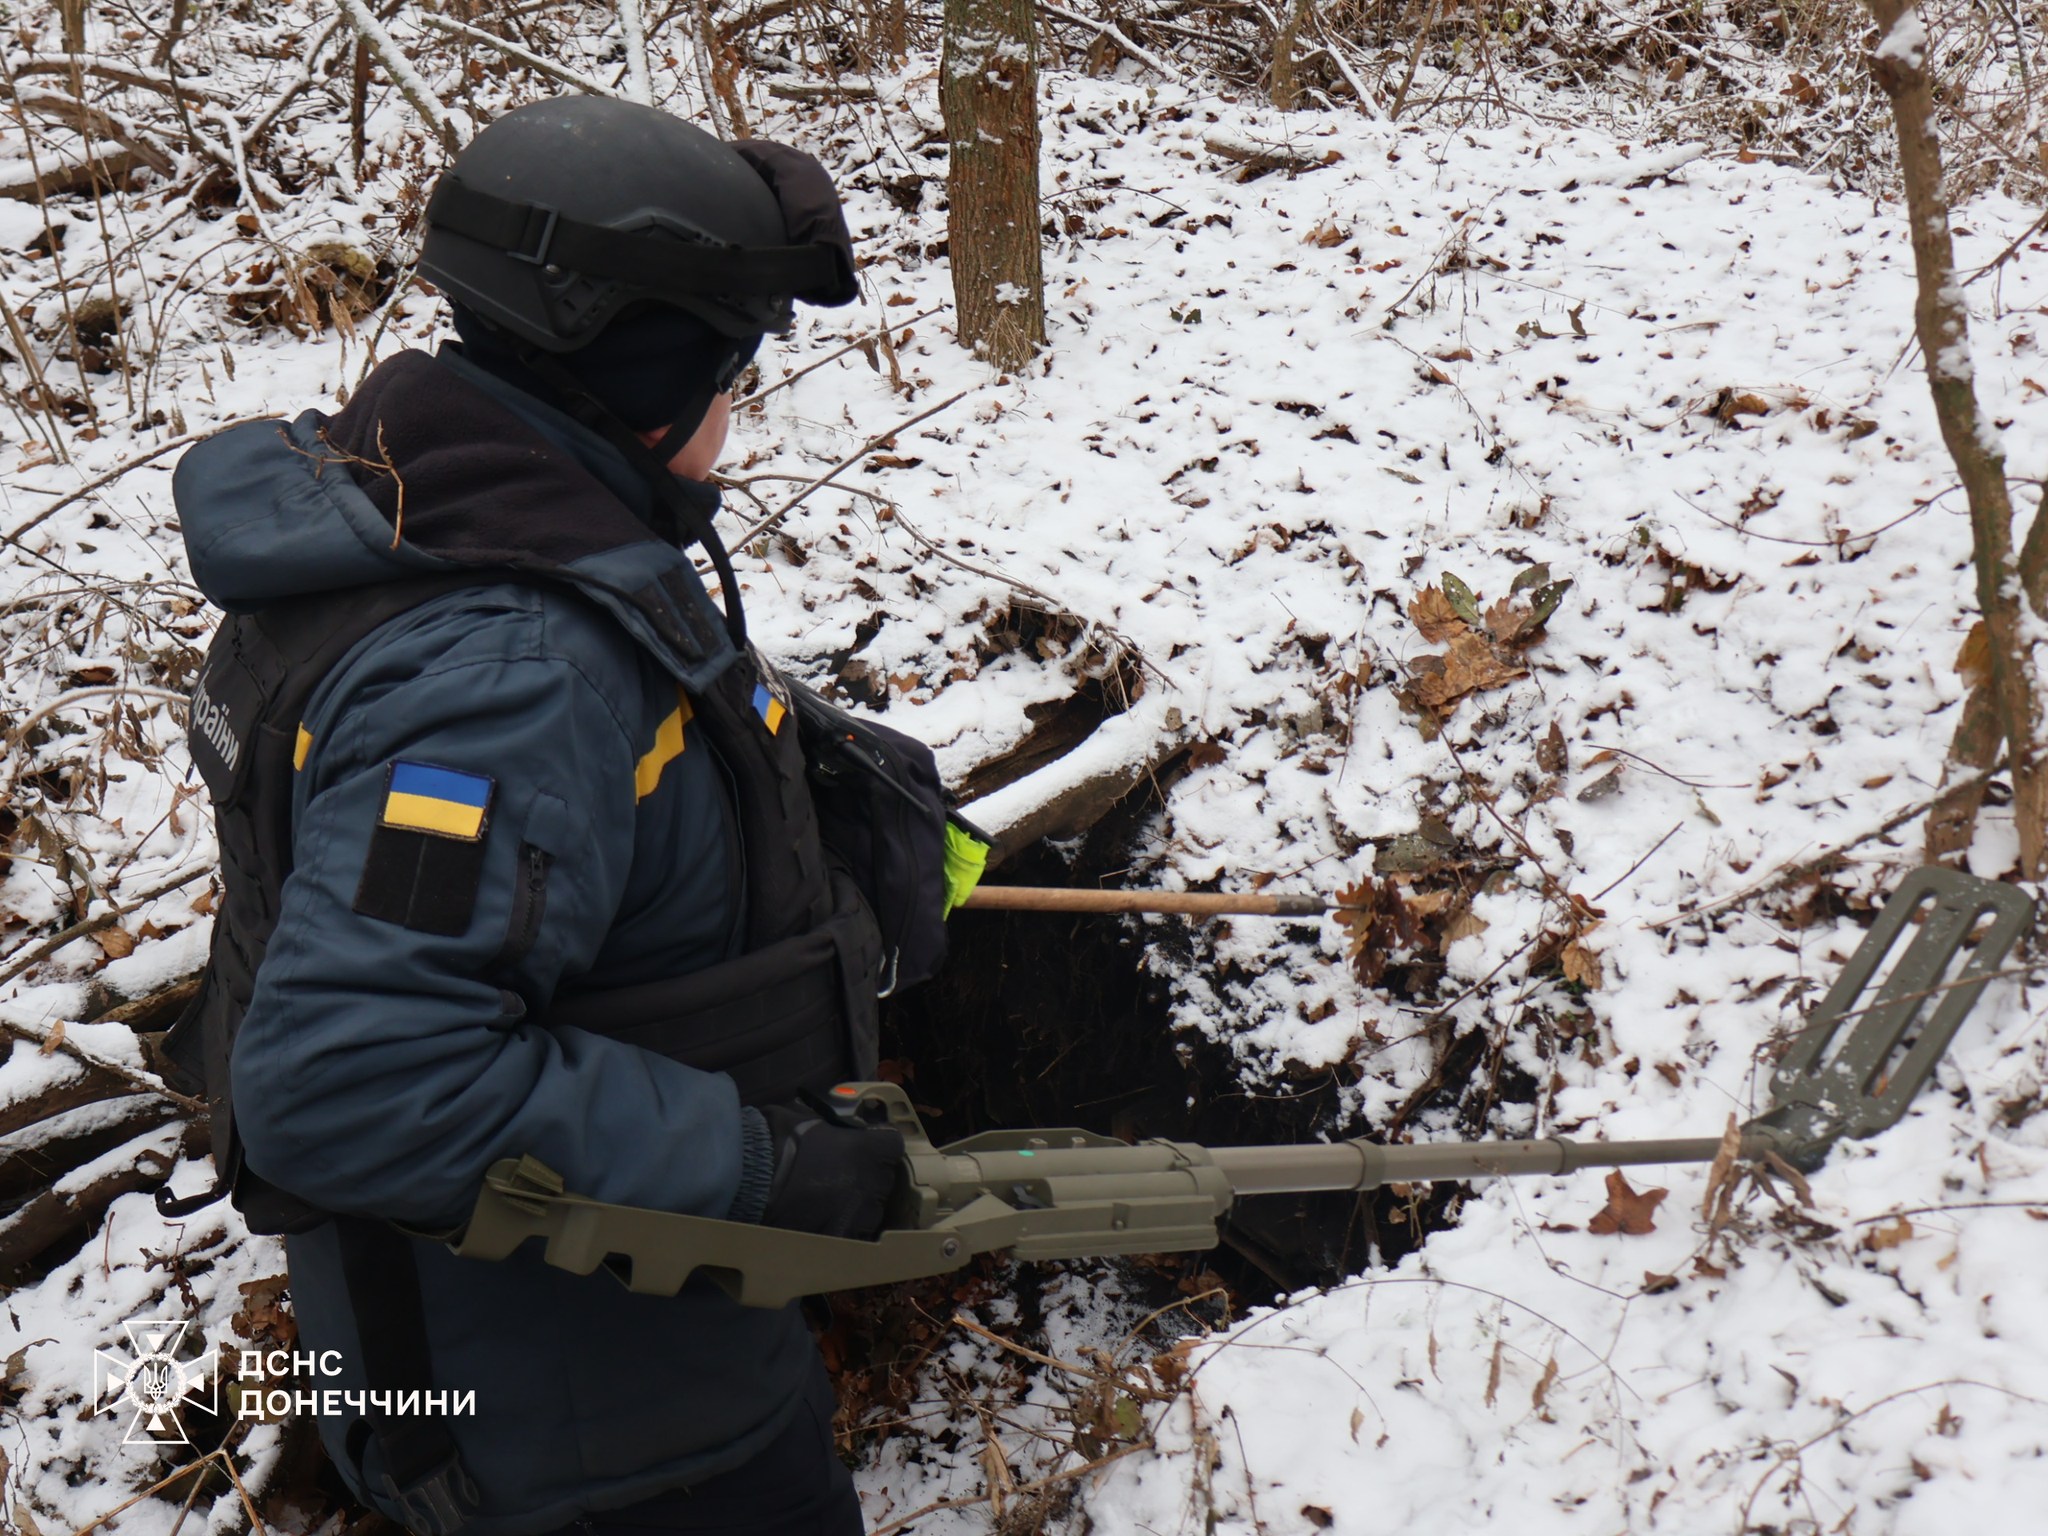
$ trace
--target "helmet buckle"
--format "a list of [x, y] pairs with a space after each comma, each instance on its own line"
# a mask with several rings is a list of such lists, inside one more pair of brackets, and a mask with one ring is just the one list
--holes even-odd
[[550, 265], [548, 256], [558, 221], [558, 212], [553, 206], [534, 204], [527, 209], [527, 229], [531, 231], [536, 216], [542, 216], [537, 236], [528, 250], [509, 250], [505, 253], [510, 259], [532, 265], [546, 267]]

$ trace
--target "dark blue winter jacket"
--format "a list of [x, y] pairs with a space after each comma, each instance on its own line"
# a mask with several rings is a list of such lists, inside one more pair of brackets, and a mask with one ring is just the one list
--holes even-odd
[[[732, 1082], [599, 1035], [532, 1022], [557, 994], [685, 974], [736, 952], [741, 865], [721, 762], [688, 734], [683, 690], [730, 660], [731, 650], [686, 657], [618, 596], [660, 578], [701, 606], [696, 633], [718, 636], [715, 614], [685, 555], [645, 536], [622, 536], [601, 553], [568, 561], [564, 584], [487, 584], [438, 597], [373, 632], [323, 682], [308, 708], [294, 793], [293, 872], [233, 1057], [234, 1109], [251, 1169], [320, 1208], [446, 1230], [463, 1222], [490, 1163], [530, 1152], [594, 1198], [701, 1215], [758, 1214], [768, 1172], [757, 1116], [742, 1117]], [[797, 1311], [742, 1309], [702, 1282], [671, 1299], [631, 1295], [604, 1271], [584, 1278], [544, 1266], [531, 1246], [502, 1264], [476, 1262], [415, 1242], [436, 1387], [475, 1395], [475, 1414], [449, 1423], [484, 1500], [476, 1536], [526, 1536], [736, 1466], [776, 1434], [817, 1357]], [[245, 425], [201, 443], [179, 464], [175, 495], [195, 578], [211, 599], [234, 612], [432, 571], [500, 546], [546, 545], [550, 507], [630, 521], [640, 484], [615, 450], [572, 420], [444, 352], [387, 361], [341, 415]], [[472, 914], [460, 934], [440, 935], [362, 911], [377, 830], [398, 787], [394, 763], [443, 772], [489, 804]], [[302, 1351], [339, 1350], [348, 1374], [317, 1386], [364, 1387], [332, 1224], [286, 1243]], [[359, 1495], [380, 1504], [377, 1443], [351, 1459], [346, 1418], [321, 1420], [326, 1447]], [[337, 440], [365, 462], [337, 471]]]

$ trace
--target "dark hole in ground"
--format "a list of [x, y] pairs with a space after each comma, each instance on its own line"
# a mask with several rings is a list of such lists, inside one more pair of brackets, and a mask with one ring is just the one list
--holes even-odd
[[[1148, 951], [1193, 956], [1192, 919], [1120, 919], [969, 910], [953, 917], [948, 965], [939, 979], [886, 1006], [882, 1052], [901, 1072], [935, 1142], [951, 1141], [991, 1128], [1076, 1126], [1134, 1141], [1158, 1136], [1213, 1146], [1305, 1142], [1358, 1130], [1340, 1123], [1336, 1076], [1301, 1085], [1246, 1087], [1227, 1048], [1170, 1029], [1165, 985], [1143, 965]], [[1188, 1268], [1216, 1271], [1243, 1302], [1264, 1302], [1279, 1292], [1331, 1282], [1403, 1256], [1449, 1216], [1459, 1187], [1444, 1184], [1402, 1193], [1259, 1196], [1240, 1202], [1227, 1223], [1224, 1245], [1206, 1255], [1188, 1255]], [[1003, 865], [1003, 883], [1094, 886], [1126, 867], [1135, 832], [1152, 809], [1149, 793], [1132, 797], [1090, 832], [1072, 866], [1041, 846]], [[1277, 943], [1312, 942], [1313, 927], [1278, 928]], [[1446, 1073], [1447, 1097], [1454, 1098], [1467, 1073]]]

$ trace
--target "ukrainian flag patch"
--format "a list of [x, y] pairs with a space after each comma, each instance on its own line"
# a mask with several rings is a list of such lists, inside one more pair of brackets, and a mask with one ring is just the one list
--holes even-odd
[[753, 708], [763, 721], [771, 734], [777, 733], [786, 713], [785, 707], [764, 682], [757, 684], [752, 697]]
[[391, 763], [387, 793], [381, 820], [383, 826], [427, 833], [474, 842], [482, 838], [494, 784], [490, 777], [400, 759]]

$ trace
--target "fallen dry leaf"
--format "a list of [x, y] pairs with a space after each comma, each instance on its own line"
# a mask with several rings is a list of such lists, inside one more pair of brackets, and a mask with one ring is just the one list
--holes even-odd
[[1587, 1232], [1598, 1235], [1646, 1235], [1654, 1231], [1654, 1211], [1669, 1192], [1664, 1188], [1634, 1189], [1620, 1170], [1613, 1170], [1606, 1175], [1607, 1203], [1588, 1223]]
[[1709, 1171], [1702, 1203], [1702, 1215], [1711, 1233], [1717, 1233], [1731, 1220], [1738, 1179], [1738, 1164], [1741, 1152], [1741, 1132], [1736, 1116], [1731, 1112], [1728, 1116], [1722, 1139]]
[[1468, 908], [1454, 916], [1443, 925], [1442, 943], [1447, 946], [1464, 938], [1478, 935], [1487, 931], [1489, 923]]
[[1872, 1228], [1862, 1239], [1861, 1246], [1869, 1251], [1881, 1251], [1897, 1247], [1911, 1239], [1915, 1235], [1915, 1230], [1909, 1220], [1902, 1216], [1885, 1225]]
[[1467, 632], [1468, 626], [1463, 618], [1458, 615], [1446, 594], [1438, 586], [1422, 589], [1408, 607], [1409, 615], [1426, 641], [1432, 644], [1441, 644]]
[[108, 928], [95, 936], [95, 941], [110, 960], [124, 958], [133, 953], [137, 942], [134, 936], [119, 928]]
[[1412, 664], [1416, 696], [1425, 707], [1439, 709], [1473, 691], [1495, 687], [1528, 675], [1526, 666], [1499, 656], [1485, 637], [1469, 632], [1456, 636], [1445, 654], [1423, 656]]
[[1602, 970], [1599, 958], [1576, 939], [1564, 947], [1559, 956], [1564, 981], [1584, 986], [1587, 990], [1600, 990], [1602, 982]]
[[1966, 687], [1974, 689], [1988, 683], [1990, 651], [1987, 625], [1980, 618], [1972, 626], [1961, 647], [1955, 663], [1955, 669], [1962, 677]]

